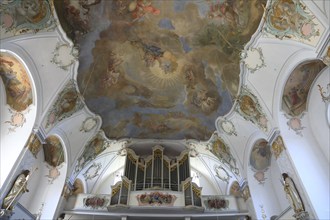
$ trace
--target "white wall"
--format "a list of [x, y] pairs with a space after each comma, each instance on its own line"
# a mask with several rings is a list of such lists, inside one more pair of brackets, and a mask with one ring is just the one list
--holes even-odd
[[330, 95], [330, 86], [327, 90], [327, 86], [330, 82], [330, 67], [326, 67], [318, 76], [311, 87], [308, 100], [308, 108], [309, 122], [311, 130], [317, 142], [318, 146], [322, 151], [322, 152], [329, 162], [330, 160], [330, 118], [328, 118], [330, 113], [327, 108], [330, 108], [330, 99], [327, 104], [323, 102], [317, 85], [321, 85], [323, 87], [323, 91], [328, 93], [326, 95]]

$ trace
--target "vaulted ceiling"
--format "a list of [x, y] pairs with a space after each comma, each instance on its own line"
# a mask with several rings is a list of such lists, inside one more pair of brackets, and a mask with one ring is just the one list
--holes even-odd
[[78, 77], [79, 88], [89, 108], [102, 117], [102, 127], [108, 137], [114, 139], [127, 137], [140, 138], [183, 139], [188, 138], [208, 140], [215, 130], [215, 120], [230, 111], [240, 86], [240, 54], [260, 23], [266, 2], [258, 0], [248, 1], [181, 1], [177, 0], [163, 1], [137, 1], [124, 0], [120, 1], [92, 1], [79, 6], [69, 1], [55, 2], [63, 27], [80, 49]]

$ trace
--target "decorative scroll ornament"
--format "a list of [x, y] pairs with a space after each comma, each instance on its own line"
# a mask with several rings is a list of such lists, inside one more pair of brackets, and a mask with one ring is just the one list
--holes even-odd
[[9, 128], [9, 132], [16, 132], [16, 128], [23, 127], [23, 126], [26, 122], [25, 114], [29, 112], [31, 110], [29, 109], [28, 109], [22, 112], [15, 111], [14, 109], [9, 108], [10, 113], [12, 114], [11, 117], [10, 121], [5, 121], [5, 123], [8, 123], [13, 127]]
[[48, 113], [47, 120], [45, 124], [45, 128], [49, 128], [49, 127], [66, 118], [69, 117], [77, 111], [83, 108], [84, 106], [79, 93], [77, 92], [75, 83], [72, 79], [70, 81], [59, 95], [57, 99], [50, 109]]
[[102, 164], [100, 163], [93, 163], [85, 172], [83, 175], [84, 176], [86, 181], [89, 180], [91, 180], [100, 174], [98, 173], [102, 167]]
[[83, 123], [82, 124], [80, 131], [87, 132], [91, 131], [97, 124], [97, 119], [93, 117], [88, 117], [90, 118], [85, 119]]
[[54, 167], [56, 166], [51, 166], [46, 163], [46, 167], [48, 168], [48, 174], [45, 176], [49, 178], [49, 180], [48, 178], [49, 184], [53, 184], [54, 180], [55, 180], [60, 176], [60, 172], [59, 170], [62, 166], [64, 164], [59, 165], [61, 166]]
[[268, 129], [268, 120], [265, 114], [262, 109], [261, 105], [259, 103], [257, 98], [253, 93], [246, 88], [248, 87], [242, 87], [242, 90], [237, 100], [238, 105], [236, 106], [236, 110], [239, 114], [243, 116], [243, 118], [259, 126], [263, 131], [267, 131]]
[[146, 193], [139, 195], [137, 195], [137, 199], [139, 204], [139, 206], [173, 206], [174, 203], [177, 197], [175, 195], [167, 194], [169, 193], [156, 192], [152, 192], [150, 193]]
[[215, 166], [214, 169], [216, 174], [216, 178], [217, 177], [223, 181], [227, 183], [229, 183], [229, 181], [232, 176], [230, 176], [230, 174], [228, 172], [223, 166], [219, 165], [220, 166]]
[[330, 46], [328, 46], [326, 54], [324, 55], [322, 59], [325, 65], [326, 64], [328, 66], [330, 66]]
[[254, 177], [259, 183], [260, 184], [264, 184], [267, 178], [265, 176], [265, 172], [263, 171], [257, 171], [256, 173], [255, 171]]
[[205, 201], [204, 199], [204, 204], [207, 210], [218, 210], [227, 209], [229, 206], [229, 200], [227, 200], [223, 198], [215, 196], [213, 197], [208, 197]]
[[77, 48], [68, 44], [63, 44], [57, 43], [57, 45], [53, 53], [53, 57], [51, 60], [51, 62], [55, 64], [59, 67], [64, 70], [68, 70], [69, 66], [71, 66], [74, 62], [78, 60], [79, 53]]
[[[330, 83], [328, 84], [327, 85], [327, 91], [323, 91], [323, 87], [322, 87], [319, 85], [318, 85], [321, 97], [322, 97], [322, 101], [326, 104], [326, 113], [325, 111], [327, 123], [330, 128]], [[330, 51], [330, 46], [328, 50], [329, 51]], [[330, 53], [330, 52], [327, 52], [329, 53]]]
[[35, 158], [37, 158], [37, 154], [38, 154], [42, 146], [42, 143], [41, 142], [35, 133], [32, 133], [30, 136], [26, 146], [27, 146], [30, 151]]
[[326, 87], [327, 91], [322, 90], [325, 89], [320, 85], [319, 84], [317, 85], [319, 89], [321, 97], [322, 97], [322, 101], [328, 104], [330, 103], [330, 83], [328, 83]]
[[189, 151], [190, 158], [191, 157], [197, 157], [199, 154], [197, 150], [196, 149], [196, 144], [191, 142], [189, 144], [187, 141], [186, 149], [190, 150]]
[[288, 119], [287, 124], [289, 128], [289, 130], [291, 129], [296, 132], [296, 134], [302, 137], [303, 136], [302, 131], [305, 127], [303, 126], [302, 125], [301, 119], [304, 115], [306, 113], [302, 113], [299, 117], [290, 117], [285, 114], [283, 115]]
[[243, 50], [245, 51], [241, 52], [241, 59], [243, 63], [249, 69], [251, 73], [253, 73], [263, 67], [266, 66], [261, 48], [250, 48], [247, 50]]
[[259, 205], [261, 209], [262, 219], [265, 220], [267, 219], [267, 216], [265, 211], [263, 205]]
[[265, 18], [266, 20], [264, 28], [265, 32], [275, 36], [275, 37], [280, 39], [287, 38], [297, 38], [300, 40], [311, 41], [311, 37], [315, 37], [320, 35], [320, 30], [316, 29], [317, 25], [315, 16], [308, 12], [306, 7], [298, 0], [273, 0], [269, 7]]
[[217, 133], [215, 133], [207, 145], [207, 149], [219, 159], [221, 163], [223, 163], [229, 166], [230, 170], [234, 173], [238, 175], [239, 174], [239, 170], [237, 167], [236, 160], [231, 153], [230, 149], [224, 141], [224, 140], [219, 137]]
[[90, 196], [88, 197], [83, 199], [84, 208], [85, 207], [90, 207], [92, 209], [106, 208], [109, 205], [110, 199], [104, 196], [103, 197], [97, 196]]
[[228, 135], [232, 135], [237, 136], [236, 128], [235, 128], [234, 124], [230, 121], [226, 119], [219, 119], [218, 124], [220, 128], [220, 131], [222, 131]]
[[77, 173], [81, 170], [82, 170], [84, 166], [88, 163], [92, 161], [99, 155], [108, 147], [108, 143], [105, 138], [104, 135], [103, 131], [100, 131], [91, 141], [86, 144], [85, 149], [81, 156], [78, 158], [77, 163], [75, 169], [75, 173]]
[[281, 153], [286, 149], [282, 138], [281, 136], [278, 136], [274, 142], [273, 141], [272, 147], [271, 149], [273, 154], [275, 157], [275, 159], [278, 159]]

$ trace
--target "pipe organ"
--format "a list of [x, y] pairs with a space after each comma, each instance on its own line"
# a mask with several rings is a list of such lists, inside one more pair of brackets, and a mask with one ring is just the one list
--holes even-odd
[[124, 174], [128, 179], [132, 181], [132, 190], [157, 189], [166, 189], [176, 191], [182, 191], [181, 182], [185, 180], [190, 177], [189, 151], [183, 151], [179, 156], [172, 158], [164, 154], [164, 148], [158, 145], [152, 148], [152, 155], [146, 156], [140, 156], [136, 155], [132, 149], [127, 149], [127, 153]]
[[[127, 207], [129, 204], [131, 191], [156, 190], [153, 195], [162, 195], [159, 191], [163, 190], [168, 191], [181, 191], [179, 192], [184, 198], [184, 207], [202, 207], [201, 196], [201, 188], [192, 182], [192, 177], [190, 177], [190, 171], [189, 150], [182, 151], [180, 155], [175, 157], [166, 155], [164, 155], [164, 147], [157, 145], [152, 148], [152, 155], [138, 155], [131, 149], [127, 149], [126, 159], [124, 169], [124, 176], [122, 176], [122, 180], [111, 187], [112, 189], [110, 203], [108, 209], [120, 207]], [[170, 194], [170, 198], [177, 198]], [[149, 201], [154, 201], [154, 198]]]

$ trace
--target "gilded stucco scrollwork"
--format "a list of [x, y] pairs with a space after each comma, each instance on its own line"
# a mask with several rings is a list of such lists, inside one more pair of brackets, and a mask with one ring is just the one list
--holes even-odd
[[250, 121], [260, 127], [263, 131], [267, 131], [268, 129], [268, 120], [265, 113], [263, 111], [261, 106], [258, 101], [257, 97], [249, 90], [248, 91], [247, 87], [243, 87], [241, 92], [237, 100], [238, 105], [236, 106], [236, 110], [239, 114], [243, 116], [243, 118], [249, 121]]
[[297, 40], [306, 43], [310, 43], [314, 38], [318, 39], [323, 29], [315, 17], [309, 10], [301, 1], [297, 0], [273, 0], [269, 5], [266, 11], [264, 30], [264, 32], [272, 35], [280, 39], [284, 39], [284, 38]]

